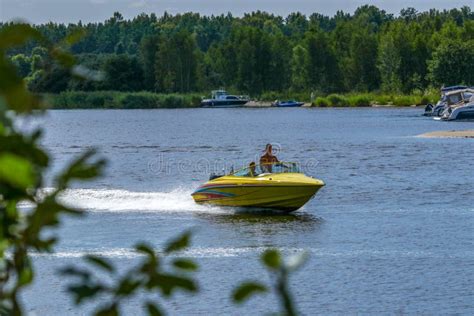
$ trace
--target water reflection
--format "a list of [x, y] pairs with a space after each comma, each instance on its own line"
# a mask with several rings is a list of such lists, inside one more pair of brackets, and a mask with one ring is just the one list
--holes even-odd
[[275, 234], [288, 233], [293, 231], [304, 232], [313, 231], [318, 229], [324, 223], [323, 219], [312, 214], [306, 213], [297, 213], [285, 214], [267, 210], [256, 212], [255, 210], [246, 212], [239, 210], [233, 213], [221, 214], [199, 214], [198, 216], [213, 224], [220, 226], [230, 226], [231, 229], [240, 231], [243, 233], [254, 234]]

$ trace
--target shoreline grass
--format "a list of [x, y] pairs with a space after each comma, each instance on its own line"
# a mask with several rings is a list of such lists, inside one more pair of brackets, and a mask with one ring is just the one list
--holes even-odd
[[52, 109], [148, 109], [171, 108], [190, 108], [199, 106], [201, 101], [202, 94], [160, 94], [149, 92], [129, 92], [107, 91], [68, 91], [57, 94], [42, 94]]
[[332, 94], [325, 97], [320, 97], [316, 98], [312, 105], [318, 107], [359, 107], [382, 106], [388, 106], [401, 107], [425, 105], [429, 103], [436, 103], [439, 98], [439, 92], [430, 92], [425, 94], [411, 94], [407, 95], [397, 94], [389, 94], [367, 93], [355, 94], [355, 93], [343, 95], [337, 94]]
[[264, 101], [269, 101], [290, 99], [292, 98], [309, 103], [314, 107], [359, 107], [382, 106], [389, 106], [400, 107], [425, 105], [429, 103], [436, 103], [439, 98], [439, 91], [435, 90], [429, 90], [424, 92], [419, 91], [415, 93], [409, 94], [381, 93], [357, 93], [339, 94], [317, 95], [311, 103], [309, 93], [298, 93], [292, 94], [271, 92], [263, 94], [261, 98]]
[[[161, 94], [150, 92], [130, 92], [108, 91], [67, 91], [57, 94], [42, 94], [52, 109], [149, 109], [172, 108], [192, 108], [199, 107], [202, 97], [207, 93], [177, 94]], [[417, 93], [408, 95], [396, 94], [367, 93], [331, 94], [324, 96], [317, 96], [310, 105], [313, 107], [372, 107], [383, 106], [404, 107], [416, 105], [425, 105], [429, 103], [436, 103], [439, 97], [438, 92], [433, 90], [425, 93]], [[291, 94], [285, 93], [269, 92], [261, 95], [256, 101], [266, 105], [278, 99], [283, 100], [294, 99], [310, 103], [310, 98], [307, 93], [295, 93]]]

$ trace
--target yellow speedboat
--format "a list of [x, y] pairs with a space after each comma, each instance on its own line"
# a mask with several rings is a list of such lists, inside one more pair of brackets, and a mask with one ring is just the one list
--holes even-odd
[[[300, 208], [312, 198], [316, 194], [319, 189], [325, 185], [323, 181], [307, 176], [300, 172], [297, 164], [283, 162], [268, 166], [264, 165], [253, 167], [248, 167], [224, 176], [216, 176], [198, 188], [192, 195], [196, 203], [207, 203], [221, 206], [225, 206], [282, 210], [282, 211], [291, 212]], [[257, 173], [258, 169], [262, 173]]]

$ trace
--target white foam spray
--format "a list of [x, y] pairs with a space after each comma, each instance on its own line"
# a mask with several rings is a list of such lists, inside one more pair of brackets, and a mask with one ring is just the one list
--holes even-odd
[[[233, 212], [228, 208], [226, 209], [215, 206], [196, 204], [191, 196], [192, 190], [183, 188], [179, 188], [166, 192], [141, 192], [117, 189], [67, 189], [60, 194], [59, 200], [67, 206], [89, 212], [166, 212], [170, 213], [183, 212], [212, 213], [219, 213], [223, 214]], [[20, 208], [28, 210], [32, 205], [26, 201], [19, 203]], [[43, 189], [44, 194], [48, 194], [54, 190], [52, 187]]]
[[[262, 247], [231, 247], [227, 248], [223, 247], [199, 247], [191, 248], [170, 256], [186, 257], [191, 258], [211, 258], [234, 257], [239, 257], [260, 254], [270, 248], [261, 246]], [[53, 253], [39, 253], [33, 252], [30, 254], [34, 257], [55, 258], [80, 258], [89, 255], [112, 258], [132, 258], [141, 257], [144, 255], [131, 248], [107, 248], [103, 249], [74, 249], [64, 250]], [[284, 247], [279, 249], [289, 253], [299, 253], [305, 251], [303, 248], [286, 248]]]
[[143, 212], [192, 212], [215, 213], [224, 213], [228, 212], [227, 210], [217, 207], [196, 204], [191, 196], [192, 190], [180, 188], [167, 192], [140, 192], [124, 190], [90, 189], [69, 189], [63, 192], [60, 196], [60, 200], [67, 205], [91, 212], [128, 212], [132, 211]]

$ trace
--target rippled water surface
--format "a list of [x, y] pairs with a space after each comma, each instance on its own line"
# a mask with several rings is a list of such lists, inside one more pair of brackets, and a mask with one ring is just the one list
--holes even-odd
[[[54, 254], [35, 255], [36, 281], [24, 297], [30, 311], [40, 315], [80, 314], [89, 311], [90, 305], [77, 310], [64, 292], [66, 283], [56, 270], [67, 264], [79, 263], [83, 254], [99, 254], [110, 258], [126, 268], [139, 260], [131, 248], [138, 241], [147, 240], [158, 249], [168, 239], [189, 227], [195, 230], [192, 247], [183, 254], [196, 260], [202, 265], [198, 275], [201, 291], [197, 297], [181, 295], [166, 305], [170, 314], [261, 314], [279, 309], [271, 295], [253, 299], [243, 306], [235, 307], [229, 300], [231, 290], [239, 281], [256, 278], [267, 281], [268, 276], [258, 263], [260, 253], [271, 246], [289, 254], [307, 251], [310, 255], [310, 261], [293, 276], [291, 284], [298, 308], [303, 314], [359, 313], [364, 314], [392, 313], [411, 314], [474, 314], [474, 139], [426, 139], [413, 136], [430, 131], [474, 128], [473, 122], [438, 122], [420, 116], [421, 109], [189, 109], [191, 110], [52, 111], [40, 120], [48, 130], [43, 143], [52, 151], [56, 171], [75, 155], [90, 147], [97, 147], [109, 161], [106, 176], [92, 183], [78, 184], [63, 195], [64, 202], [86, 209], [87, 216], [81, 219], [68, 217], [60, 230], [61, 241]], [[308, 174], [323, 179], [327, 185], [302, 210], [287, 216], [239, 214], [230, 209], [195, 205], [189, 194], [206, 179], [210, 171], [232, 166], [237, 167], [256, 159], [268, 142], [274, 143], [281, 161], [300, 161]], [[141, 314], [139, 302], [131, 300], [124, 309], [129, 314]], [[26, 128], [36, 122], [22, 123]]]

